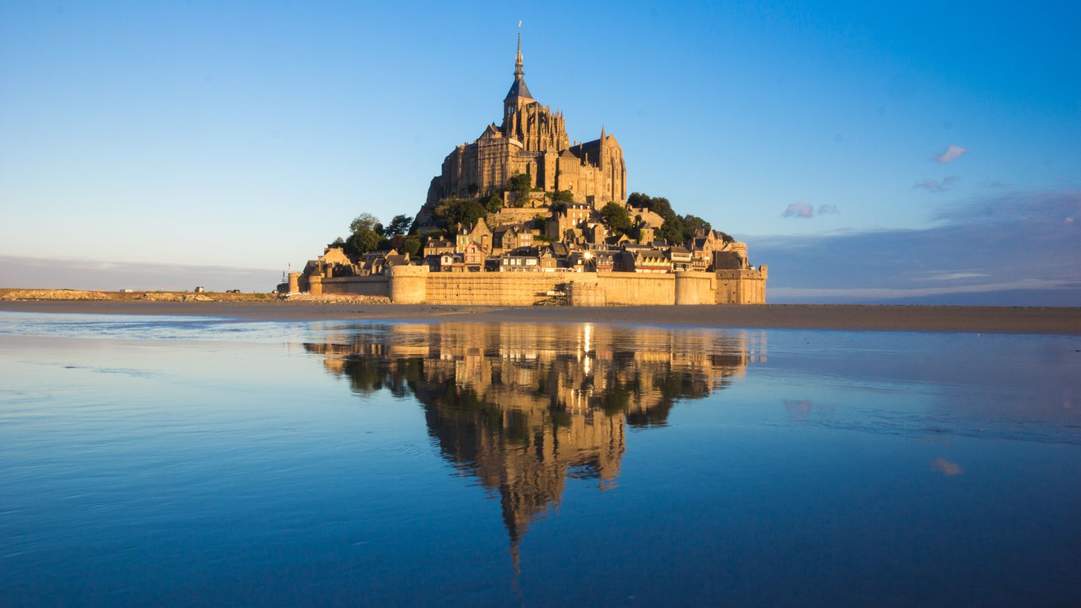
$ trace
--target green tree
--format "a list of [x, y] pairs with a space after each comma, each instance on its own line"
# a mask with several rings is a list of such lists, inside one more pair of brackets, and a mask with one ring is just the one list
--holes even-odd
[[498, 193], [494, 192], [486, 198], [484, 205], [488, 213], [497, 213], [503, 208], [503, 198]]
[[692, 238], [697, 230], [711, 230], [711, 224], [702, 218], [690, 214], [680, 217], [673, 209], [670, 202], [665, 197], [655, 197], [642, 193], [634, 192], [628, 198], [628, 205], [639, 208], [644, 208], [658, 214], [663, 220], [662, 227], [656, 232], [656, 237], [672, 244], [681, 244]]
[[683, 221], [685, 229], [685, 239], [693, 238], [696, 232], [699, 231], [708, 232], [711, 228], [711, 224], [707, 221], [699, 217], [689, 214], [683, 216]]
[[626, 208], [618, 203], [610, 202], [601, 209], [600, 213], [609, 229], [614, 232], [625, 233], [631, 229], [631, 221]]
[[684, 242], [684, 236], [685, 228], [682, 219], [676, 216], [664, 222], [660, 229], [656, 232], [655, 236], [659, 239], [671, 244], [680, 244]]
[[402, 248], [404, 252], [409, 254], [411, 258], [415, 258], [421, 251], [422, 247], [420, 239], [415, 237], [410, 237], [406, 239]]
[[356, 258], [370, 251], [379, 249], [383, 233], [383, 227], [375, 216], [368, 213], [360, 213], [350, 224], [351, 235], [344, 241], [344, 249], [347, 255]]
[[383, 231], [382, 225], [374, 215], [367, 213], [360, 213], [350, 224], [350, 233], [356, 233], [363, 229], [370, 230], [381, 235]]
[[508, 189], [515, 194], [515, 206], [520, 207], [524, 206], [530, 194], [532, 185], [532, 178], [528, 173], [513, 175], [508, 181]]
[[676, 213], [674, 212], [668, 199], [661, 197], [654, 197], [641, 193], [631, 193], [626, 203], [630, 206], [648, 209], [656, 213], [666, 220], [676, 217]]
[[384, 236], [391, 238], [397, 236], [405, 235], [408, 231], [413, 222], [412, 217], [403, 214], [394, 216], [384, 232]]
[[378, 250], [381, 239], [380, 235], [373, 229], [361, 226], [358, 230], [354, 232], [346, 241], [345, 252], [352, 257], [358, 257], [368, 252]]
[[573, 202], [573, 195], [571, 191], [567, 190], [561, 190], [555, 192], [552, 196], [553, 201], [558, 202], [570, 203]]
[[469, 227], [473, 226], [478, 220], [487, 216], [487, 209], [475, 199], [449, 199], [440, 203], [435, 210], [436, 221], [444, 228], [450, 230], [459, 224]]

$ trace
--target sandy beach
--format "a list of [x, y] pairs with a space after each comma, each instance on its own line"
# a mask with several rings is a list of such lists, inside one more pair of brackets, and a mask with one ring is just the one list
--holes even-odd
[[70, 301], [0, 301], [0, 311], [43, 313], [167, 315], [196, 315], [251, 320], [309, 320], [332, 319], [409, 320], [452, 320], [478, 322], [578, 322], [619, 323], [699, 327], [783, 328], [890, 331], [1081, 334], [1081, 308], [909, 306], [837, 305], [687, 306], [611, 307], [600, 308], [552, 307], [519, 308], [294, 302], [284, 301], [245, 302], [188, 302], [74, 300]]

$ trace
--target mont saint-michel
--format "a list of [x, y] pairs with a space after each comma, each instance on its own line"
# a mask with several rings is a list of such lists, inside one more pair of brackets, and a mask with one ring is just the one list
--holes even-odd
[[351, 223], [349, 237], [336, 240], [283, 286], [290, 293], [307, 292], [312, 295], [351, 294], [389, 297], [393, 303], [520, 305], [555, 304], [582, 306], [650, 304], [765, 304], [768, 267], [750, 265], [746, 246], [700, 217], [678, 214], [666, 198], [637, 192], [627, 195], [628, 167], [617, 138], [602, 127], [597, 138], [585, 142], [569, 139], [564, 115], [541, 103], [526, 83], [521, 38], [519, 34], [512, 82], [503, 100], [501, 122], [488, 124], [474, 142], [457, 145], [443, 160], [440, 174], [431, 179], [425, 202], [414, 219], [400, 214], [385, 225], [372, 215], [364, 213]]

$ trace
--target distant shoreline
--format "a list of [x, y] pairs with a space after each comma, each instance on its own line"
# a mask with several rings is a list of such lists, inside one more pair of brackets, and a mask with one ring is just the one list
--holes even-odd
[[591, 308], [585, 307], [526, 307], [446, 306], [278, 301], [267, 299], [261, 301], [44, 300], [0, 301], [0, 311], [40, 313], [210, 316], [241, 320], [348, 320], [577, 323], [586, 322], [716, 328], [828, 329], [835, 330], [1062, 334], [1081, 335], [1081, 308], [853, 305], [806, 305], [798, 304], [762, 305], [641, 306]]

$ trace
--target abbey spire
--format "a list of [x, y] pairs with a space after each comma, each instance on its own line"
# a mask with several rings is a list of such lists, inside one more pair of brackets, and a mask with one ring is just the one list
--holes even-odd
[[524, 77], [524, 70], [523, 57], [521, 47], [521, 35], [519, 31], [518, 36], [518, 44], [514, 72], [514, 80], [504, 101], [508, 105], [517, 105], [518, 98], [530, 99], [534, 99], [525, 82]]
[[514, 74], [516, 80], [520, 79], [524, 76], [523, 59], [521, 45], [521, 33], [519, 32], [517, 36], [517, 51]]

